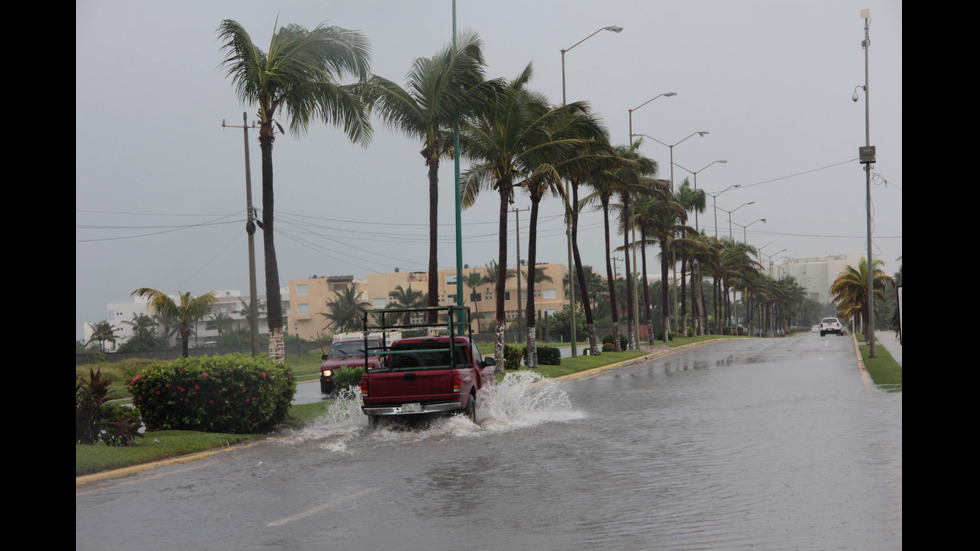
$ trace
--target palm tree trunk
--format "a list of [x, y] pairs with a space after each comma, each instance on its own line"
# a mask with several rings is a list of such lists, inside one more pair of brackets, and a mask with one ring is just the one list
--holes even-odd
[[645, 245], [646, 241], [646, 233], [641, 228], [641, 243], [645, 244], [641, 248], [642, 274], [642, 279], [644, 302], [644, 314], [648, 331], [648, 341], [650, 345], [654, 345], [655, 337], [654, 322], [651, 313], [647, 268], [646, 249]]
[[[437, 252], [438, 216], [438, 172], [439, 164], [438, 160], [427, 157], [429, 188], [429, 231], [430, 235], [428, 267], [428, 307], [439, 307], [439, 290]], [[428, 313], [428, 324], [436, 324], [438, 312], [433, 310]], [[422, 152], [425, 156], [429, 148], [428, 148]], [[438, 148], [438, 144], [434, 147]]]
[[606, 261], [607, 279], [608, 283], [614, 346], [615, 352], [621, 352], [620, 339], [620, 329], [615, 287], [615, 280], [611, 262], [610, 239], [610, 232], [608, 210], [608, 198], [601, 198], [602, 202], [606, 251], [605, 257]]
[[669, 320], [668, 295], [668, 274], [669, 251], [667, 245], [666, 239], [660, 239], [661, 257], [661, 289], [662, 311], [662, 328], [664, 341], [669, 341]]
[[[584, 268], [582, 264], [577, 239], [578, 211], [578, 183], [572, 180], [571, 185], [572, 189], [571, 236], [575, 267], [575, 275], [582, 295], [581, 300], [586, 320], [586, 326], [590, 344], [590, 352], [594, 356], [599, 354], [599, 350], [595, 330], [593, 314], [587, 290]], [[570, 289], [573, 284], [570, 273], [569, 283]], [[575, 323], [575, 316], [572, 312], [572, 323]]]
[[678, 330], [686, 334], [688, 324], [687, 301], [687, 281], [686, 277], [687, 269], [687, 247], [682, 247], [681, 252], [682, 256], [681, 263], [681, 268], [680, 272], [681, 276], [681, 287], [680, 291], [681, 299], [681, 324]]
[[259, 137], [262, 159], [262, 202], [263, 242], [265, 262], [265, 277], [267, 304], [267, 322], [269, 330], [269, 358], [275, 362], [283, 362], [285, 357], [279, 276], [274, 239], [274, 199], [272, 151], [274, 138], [271, 129], [271, 124], [265, 123]]
[[507, 179], [498, 181], [497, 185], [500, 196], [498, 249], [498, 271], [495, 291], [496, 313], [495, 345], [494, 349], [495, 355], [495, 371], [502, 374], [504, 370], [504, 344], [506, 319], [505, 308], [505, 292], [507, 252], [507, 218], [510, 193], [510, 183]]
[[[631, 222], [624, 225], [624, 263], [626, 275], [626, 298], [628, 338], [628, 350], [636, 350], [635, 327], [636, 320], [634, 316], [633, 303], [634, 294], [633, 283], [633, 275], [631, 270], [630, 255], [629, 231]], [[629, 204], [630, 198], [628, 193], [623, 194], [625, 212], [629, 213]]]
[[536, 350], [536, 324], [534, 292], [536, 275], [535, 263], [536, 259], [536, 228], [540, 199], [532, 193], [529, 226], [528, 249], [528, 267], [526, 313], [526, 326], [527, 330], [526, 343], [526, 359], [527, 367], [533, 369], [538, 368]]

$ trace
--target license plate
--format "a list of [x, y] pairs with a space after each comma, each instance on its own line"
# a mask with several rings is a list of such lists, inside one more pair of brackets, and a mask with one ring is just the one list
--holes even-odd
[[403, 412], [408, 413], [417, 413], [422, 411], [422, 407], [420, 403], [406, 403], [408, 404], [403, 404], [402, 408]]

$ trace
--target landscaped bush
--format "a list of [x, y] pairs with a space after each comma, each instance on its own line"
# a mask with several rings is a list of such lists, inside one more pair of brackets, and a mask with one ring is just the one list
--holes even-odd
[[515, 346], [504, 344], [504, 369], [519, 369], [521, 364], [523, 355], [521, 349]]
[[148, 430], [190, 430], [244, 434], [267, 431], [284, 419], [296, 390], [292, 370], [281, 364], [277, 364], [266, 358], [256, 358], [243, 354], [184, 358], [163, 364], [156, 364], [133, 378], [129, 386], [134, 405], [140, 412]]
[[333, 370], [332, 380], [338, 390], [351, 386], [359, 387], [361, 378], [364, 373], [364, 367], [348, 367]]
[[94, 444], [102, 440], [109, 445], [131, 445], [135, 438], [144, 436], [138, 432], [141, 424], [138, 412], [109, 402], [114, 392], [110, 387], [112, 379], [103, 377], [100, 370], [91, 370], [88, 380], [76, 373], [76, 444]]
[[561, 361], [561, 352], [557, 347], [545, 346], [538, 346], [537, 349], [538, 363], [542, 365], [560, 365]]
[[[545, 346], [537, 346], [537, 357], [539, 365], [560, 365], [561, 358], [561, 354], [559, 349], [555, 347]], [[527, 347], [525, 346], [520, 347], [521, 357], [527, 366]]]
[[[615, 349], [614, 334], [610, 334], [603, 337], [602, 341], [603, 345], [603, 351], [605, 352], [614, 351]], [[626, 350], [628, 346], [628, 340], [626, 336], [622, 334], [619, 335], [620, 346], [620, 350]]]

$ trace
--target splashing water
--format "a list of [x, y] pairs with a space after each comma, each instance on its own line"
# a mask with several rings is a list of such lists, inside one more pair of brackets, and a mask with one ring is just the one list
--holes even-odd
[[580, 411], [574, 410], [566, 392], [557, 382], [548, 379], [533, 371], [519, 371], [512, 373], [508, 373], [498, 385], [484, 388], [478, 398], [477, 419], [485, 430], [500, 432], [533, 426], [543, 423], [574, 420], [583, 418], [584, 414]]
[[422, 423], [382, 422], [374, 432], [368, 432], [366, 416], [362, 413], [359, 387], [350, 387], [339, 390], [336, 398], [323, 414], [297, 434], [299, 441], [318, 440], [322, 449], [342, 453], [352, 453], [348, 445], [358, 441], [367, 441], [371, 443], [396, 444], [423, 440], [473, 436], [508, 432], [551, 422], [563, 422], [584, 418], [584, 413], [573, 408], [567, 394], [559, 384], [531, 371], [520, 371], [506, 374], [500, 383], [483, 388], [478, 395], [477, 424], [473, 423], [463, 415], [457, 415], [428, 418]]

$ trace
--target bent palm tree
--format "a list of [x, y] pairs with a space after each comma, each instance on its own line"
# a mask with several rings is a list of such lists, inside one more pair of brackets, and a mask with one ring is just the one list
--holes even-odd
[[211, 306], [218, 301], [213, 291], [197, 297], [191, 297], [190, 292], [178, 293], [179, 298], [176, 302], [168, 295], [160, 291], [150, 288], [139, 288], [130, 295], [148, 299], [148, 307], [152, 311], [175, 320], [179, 324], [178, 333], [182, 340], [182, 356], [187, 358], [189, 346], [188, 340], [192, 330], [191, 326], [206, 316]]
[[[374, 76], [363, 86], [364, 96], [373, 111], [377, 112], [385, 123], [421, 140], [424, 148], [420, 151], [428, 168], [429, 208], [428, 307], [439, 306], [437, 246], [438, 214], [438, 170], [441, 157], [450, 152], [453, 144], [450, 133], [454, 125], [473, 113], [484, 101], [484, 80], [482, 44], [476, 33], [466, 32], [460, 37], [458, 45], [446, 47], [431, 58], [417, 58], [407, 76], [408, 86], [404, 88], [385, 78]], [[429, 323], [434, 323], [437, 313], [434, 309], [429, 315]]]
[[101, 352], [105, 352], [105, 342], [110, 342], [115, 343], [117, 338], [115, 334], [116, 329], [108, 320], [104, 320], [91, 325], [93, 329], [92, 335], [86, 343], [86, 345], [90, 344], [95, 341], [99, 342]]
[[273, 123], [283, 133], [282, 126], [276, 118], [280, 113], [289, 120], [288, 125], [291, 132], [297, 135], [302, 134], [314, 118], [341, 127], [353, 143], [368, 144], [371, 129], [365, 106], [353, 88], [339, 84], [338, 79], [351, 74], [363, 80], [367, 76], [370, 56], [367, 40], [359, 33], [337, 27], [320, 25], [311, 31], [296, 25], [283, 26], [274, 32], [267, 52], [261, 51], [241, 25], [233, 20], [224, 20], [217, 30], [226, 56], [222, 64], [234, 84], [240, 101], [247, 104], [257, 104], [260, 127], [259, 137], [262, 159], [262, 223], [264, 243], [267, 316], [270, 341], [269, 357], [280, 363], [284, 358], [283, 324], [279, 274], [274, 241], [274, 197], [272, 151], [274, 136]]
[[[861, 258], [857, 267], [847, 266], [835, 280], [830, 289], [831, 294], [841, 316], [847, 318], [860, 317], [863, 333], [868, 335], [868, 290], [867, 286], [868, 278], [868, 263], [866, 258]], [[872, 264], [873, 290], [876, 304], [884, 303], [884, 282], [893, 282], [892, 278], [886, 274], [881, 268], [885, 263], [879, 259], [873, 259]]]

